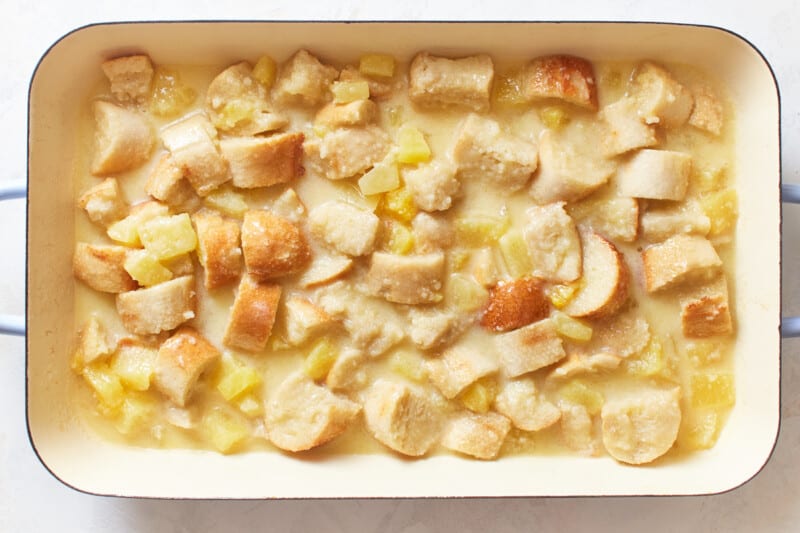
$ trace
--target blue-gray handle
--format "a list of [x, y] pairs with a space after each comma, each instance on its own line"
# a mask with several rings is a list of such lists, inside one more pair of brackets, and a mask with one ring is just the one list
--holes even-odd
[[[781, 337], [800, 337], [800, 317], [787, 317], [782, 319], [781, 326]], [[782, 184], [781, 189], [781, 198], [782, 202], [800, 204], [800, 185], [794, 184]]]
[[[21, 198], [25, 198], [27, 194], [27, 183], [23, 178], [16, 180], [6, 180], [0, 181], [0, 201], [5, 200]], [[25, 320], [24, 316], [10, 315], [0, 314], [0, 334], [25, 335]]]

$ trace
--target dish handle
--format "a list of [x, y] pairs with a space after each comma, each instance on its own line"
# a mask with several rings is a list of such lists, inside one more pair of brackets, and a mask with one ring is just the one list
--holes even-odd
[[[800, 337], [800, 316], [796, 316], [792, 317], [786, 317], [781, 320], [781, 336], [785, 338], [794, 337]], [[781, 198], [782, 202], [789, 203], [800, 204], [800, 185], [794, 184], [781, 184]]]
[[[25, 179], [13, 179], [11, 180], [4, 180], [0, 181], [0, 201], [27, 197], [27, 183]], [[25, 335], [25, 316], [15, 315], [0, 314], [0, 334]]]

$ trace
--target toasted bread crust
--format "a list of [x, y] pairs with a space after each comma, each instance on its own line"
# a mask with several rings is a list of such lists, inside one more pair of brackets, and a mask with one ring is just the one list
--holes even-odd
[[155, 386], [173, 402], [180, 406], [184, 406], [191, 394], [191, 390], [203, 372], [215, 361], [219, 359], [221, 352], [193, 328], [184, 326], [177, 330], [170, 338], [163, 342], [158, 351], [155, 367]]
[[534, 59], [526, 71], [524, 93], [529, 100], [534, 100], [546, 98], [557, 98], [576, 105], [596, 111], [598, 107], [597, 91], [593, 67], [589, 61], [578, 57], [563, 55], [553, 55]]
[[[623, 255], [612, 243], [594, 231], [586, 232], [582, 235], [584, 259], [584, 284], [574, 299], [570, 301], [564, 310], [569, 316], [593, 319], [608, 317], [616, 313], [627, 300], [630, 274]], [[611, 275], [610, 279], [605, 277]]]
[[239, 226], [236, 222], [209, 211], [201, 211], [192, 216], [198, 239], [198, 255], [205, 272], [204, 284], [207, 289], [214, 289], [237, 280], [241, 272], [242, 256], [240, 245], [240, 231]]
[[267, 283], [260, 283], [249, 275], [244, 275], [241, 280], [224, 335], [222, 343], [229, 347], [250, 351], [258, 351], [263, 350], [270, 335], [274, 324], [281, 293], [281, 286]]
[[263, 210], [250, 210], [245, 213], [241, 231], [242, 249], [247, 270], [255, 279], [266, 280], [297, 272], [306, 266], [311, 260], [311, 250], [305, 237], [298, 227], [286, 219]]
[[481, 319], [481, 325], [488, 330], [499, 332], [510, 331], [542, 319], [548, 316], [550, 308], [549, 302], [544, 294], [541, 279], [528, 277], [506, 282], [501, 282], [490, 291], [490, 295]]
[[220, 143], [220, 151], [229, 163], [233, 185], [240, 188], [255, 188], [290, 182], [304, 175], [303, 158], [303, 150], [304, 134], [299, 132], [291, 132], [262, 137], [238, 137], [222, 139]]
[[137, 289], [138, 285], [123, 267], [129, 249], [123, 246], [111, 245], [94, 245], [80, 242], [76, 244], [73, 260], [73, 271], [76, 277], [93, 289], [101, 292], [120, 293]]
[[681, 311], [682, 327], [684, 335], [689, 338], [702, 338], [730, 334], [733, 330], [733, 326], [729, 303], [726, 277], [722, 274], [712, 282], [690, 292], [681, 298]]

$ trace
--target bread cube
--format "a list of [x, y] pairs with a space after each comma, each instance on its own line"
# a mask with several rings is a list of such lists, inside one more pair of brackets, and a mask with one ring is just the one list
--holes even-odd
[[684, 335], [688, 338], [702, 338], [732, 333], [733, 328], [728, 296], [727, 279], [722, 275], [710, 282], [694, 289], [690, 290], [680, 298], [682, 327]]
[[361, 406], [345, 398], [337, 396], [325, 387], [315, 384], [313, 380], [300, 371], [285, 379], [274, 393], [268, 404], [266, 419], [268, 438], [276, 446], [284, 450], [295, 452], [306, 450], [322, 445], [332, 440], [347, 430], [361, 411]]
[[575, 295], [563, 309], [566, 314], [575, 317], [596, 319], [610, 316], [617, 312], [627, 300], [630, 274], [622, 253], [609, 241], [594, 231], [587, 231], [582, 234], [583, 273], [581, 286]]
[[564, 202], [557, 202], [548, 205], [531, 207], [526, 212], [526, 223], [523, 229], [523, 235], [527, 244], [529, 256], [533, 266], [532, 274], [546, 280], [562, 283], [576, 281], [582, 274], [582, 255], [580, 238], [576, 227], [572, 219], [564, 209]]
[[608, 353], [623, 358], [629, 358], [640, 352], [647, 346], [651, 339], [650, 327], [646, 319], [639, 316], [635, 309], [629, 309], [604, 319], [592, 321], [593, 330], [591, 340], [583, 346], [586, 351], [592, 353]]
[[450, 341], [460, 331], [458, 318], [454, 312], [413, 308], [409, 312], [409, 336], [411, 340], [418, 348], [426, 350], [440, 346]]
[[311, 260], [311, 250], [305, 236], [298, 227], [282, 217], [277, 216], [265, 210], [249, 210], [245, 215], [241, 230], [241, 240], [245, 264], [250, 275], [259, 280], [265, 280], [283, 276], [297, 272], [307, 266]]
[[408, 94], [412, 102], [424, 108], [449, 107], [460, 107], [479, 112], [489, 111], [491, 87], [494, 76], [494, 66], [491, 58], [484, 54], [456, 59], [435, 56], [423, 51], [415, 56], [409, 68], [409, 83]]
[[604, 351], [588, 354], [580, 350], [569, 352], [566, 358], [546, 376], [548, 380], [560, 380], [569, 379], [588, 374], [595, 374], [604, 371], [610, 371], [619, 367], [622, 361], [621, 357]]
[[126, 109], [105, 101], [95, 101], [93, 107], [95, 122], [95, 147], [91, 170], [94, 175], [104, 175], [120, 173], [137, 168], [149, 159], [154, 143], [151, 127], [144, 115], [134, 111]]
[[288, 188], [276, 198], [271, 207], [271, 211], [295, 224], [299, 224], [306, 220], [307, 209], [293, 188]]
[[527, 277], [499, 283], [490, 290], [488, 299], [483, 311], [480, 324], [489, 331], [501, 332], [513, 330], [547, 317], [549, 313], [549, 302], [544, 294], [541, 280], [531, 277]]
[[372, 100], [366, 99], [359, 99], [351, 102], [342, 104], [334, 103], [330, 103], [324, 106], [316, 115], [314, 121], [315, 128], [334, 129], [342, 127], [357, 127], [375, 123], [378, 116], [378, 106]]
[[433, 216], [427, 213], [419, 213], [412, 219], [412, 228], [413, 238], [416, 246], [421, 252], [426, 253], [443, 250], [451, 246], [454, 240], [454, 232], [452, 227], [447, 220]]
[[641, 253], [644, 266], [645, 286], [648, 292], [653, 292], [673, 287], [685, 282], [701, 279], [708, 279], [720, 271], [722, 262], [712, 244], [705, 238], [700, 236], [680, 234], [672, 237], [662, 243], [650, 246]]
[[616, 176], [616, 180], [620, 195], [631, 197], [664, 200], [683, 200], [686, 192], [691, 171], [692, 159], [689, 154], [671, 151], [643, 149], [639, 151], [629, 160], [621, 166]]
[[633, 75], [629, 91], [636, 100], [639, 113], [647, 124], [659, 124], [669, 128], [676, 128], [684, 124], [691, 114], [694, 103], [691, 91], [676, 81], [670, 73], [661, 67], [651, 62], [645, 62], [637, 67]]
[[118, 293], [134, 290], [138, 286], [125, 269], [124, 265], [129, 249], [123, 246], [111, 245], [96, 245], [80, 242], [76, 244], [73, 260], [73, 273], [77, 278], [93, 289], [101, 292]]
[[145, 191], [154, 198], [182, 210], [193, 210], [198, 202], [197, 195], [188, 181], [184, 178], [182, 170], [174, 164], [169, 154], [164, 154], [150, 172], [145, 187]]
[[486, 414], [464, 413], [458, 415], [450, 421], [442, 437], [442, 445], [451, 450], [480, 459], [488, 460], [496, 458], [511, 427], [511, 422], [505, 416], [492, 412]]
[[315, 138], [307, 139], [304, 145], [307, 161], [316, 172], [331, 180], [339, 180], [362, 174], [384, 159], [390, 149], [390, 138], [380, 127], [373, 125], [363, 127], [347, 127], [339, 128], [327, 133], [321, 138]]
[[644, 238], [651, 242], [661, 242], [676, 234], [695, 234], [703, 236], [707, 236], [711, 228], [711, 222], [708, 216], [700, 209], [696, 203], [687, 201], [682, 206], [663, 209], [649, 210], [641, 215], [640, 224]]
[[654, 125], [646, 123], [639, 113], [637, 100], [632, 97], [624, 97], [604, 107], [601, 113], [601, 117], [606, 127], [606, 134], [603, 140], [606, 153], [610, 156], [619, 155], [636, 149], [656, 146], [660, 142]]
[[130, 332], [139, 335], [150, 335], [174, 329], [186, 321], [194, 318], [196, 305], [195, 298], [194, 277], [189, 275], [180, 277], [154, 286], [118, 294], [116, 298], [116, 306], [124, 327]]
[[233, 186], [241, 188], [255, 188], [290, 182], [302, 176], [304, 172], [302, 164], [304, 134], [297, 132], [270, 135], [266, 137], [231, 137], [220, 140], [220, 151], [229, 163]]
[[309, 268], [304, 271], [299, 280], [299, 285], [304, 288], [311, 288], [326, 284], [335, 281], [348, 273], [351, 269], [353, 265], [353, 260], [348, 257], [340, 255], [316, 254]]
[[538, 431], [551, 426], [559, 421], [561, 417], [560, 409], [539, 395], [532, 379], [521, 379], [507, 382], [495, 398], [495, 406], [498, 412], [510, 419], [514, 426], [525, 431]]
[[276, 100], [285, 104], [290, 104], [313, 107], [330, 100], [330, 93], [329, 88], [331, 84], [338, 75], [337, 69], [322, 63], [314, 56], [306, 50], [299, 50], [281, 67], [273, 88], [273, 96]]
[[150, 58], [146, 55], [131, 55], [108, 60], [102, 63], [101, 67], [110, 84], [111, 93], [117, 101], [124, 104], [128, 103], [139, 104], [143, 103], [148, 97], [154, 72]]
[[116, 178], [107, 178], [100, 183], [90, 188], [81, 195], [78, 200], [78, 204], [80, 208], [84, 209], [92, 222], [107, 226], [114, 222], [123, 218], [127, 215], [128, 207], [117, 182]]
[[717, 136], [721, 133], [724, 122], [724, 109], [721, 101], [713, 89], [706, 85], [702, 85], [693, 88], [692, 92], [694, 99], [694, 106], [687, 122], [692, 126]]
[[172, 162], [181, 172], [200, 196], [205, 196], [230, 179], [230, 175], [227, 162], [220, 154], [215, 143], [217, 135], [216, 130], [203, 113], [196, 113], [169, 125], [161, 131], [161, 137], [164, 144], [171, 153]]
[[529, 182], [531, 175], [537, 170], [538, 156], [536, 144], [502, 131], [496, 121], [471, 113], [460, 125], [451, 150], [451, 157], [457, 168], [457, 174], [460, 179], [472, 181], [485, 181], [488, 185], [503, 191], [517, 191]]
[[223, 345], [232, 348], [255, 352], [263, 350], [270, 335], [274, 324], [281, 293], [281, 286], [272, 284], [260, 282], [248, 274], [242, 276], [223, 338]]
[[537, 101], [542, 99], [555, 98], [591, 110], [598, 110], [597, 90], [593, 66], [588, 60], [578, 57], [563, 55], [553, 55], [535, 59], [524, 68], [522, 76], [522, 89], [524, 97], [529, 101]]
[[565, 445], [571, 449], [588, 456], [597, 455], [599, 452], [599, 446], [594, 433], [593, 421], [585, 406], [573, 404], [568, 402], [560, 402], [559, 407], [561, 411], [561, 422], [560, 426], [562, 438]]
[[443, 281], [445, 266], [443, 253], [439, 252], [424, 255], [404, 256], [379, 252], [375, 252], [372, 256], [366, 279], [368, 290], [376, 296], [381, 296], [390, 302], [406, 304], [415, 304], [434, 303], [440, 301], [442, 297]]
[[105, 326], [95, 315], [90, 315], [87, 321], [80, 330], [78, 337], [78, 341], [73, 360], [73, 369], [78, 370], [84, 366], [107, 357], [115, 351], [115, 344], [109, 341]]
[[550, 365], [559, 361], [566, 356], [561, 339], [551, 319], [546, 318], [521, 328], [497, 335], [494, 340], [497, 352], [500, 356], [500, 364], [506, 375], [510, 377], [516, 377]]
[[242, 252], [240, 246], [240, 227], [235, 221], [227, 219], [211, 211], [200, 211], [192, 217], [198, 240], [198, 258], [204, 269], [204, 286], [210, 290], [229, 284], [238, 279], [241, 272], [242, 260]]
[[334, 200], [319, 205], [310, 211], [308, 221], [311, 234], [316, 238], [324, 242], [340, 253], [355, 257], [369, 254], [374, 248], [380, 221], [375, 214], [345, 202]]
[[475, 348], [464, 344], [456, 344], [443, 352], [439, 358], [428, 360], [425, 365], [431, 381], [447, 399], [453, 399], [470, 385], [485, 376], [496, 373], [499, 367], [494, 358]]
[[380, 443], [401, 454], [414, 457], [425, 455], [435, 445], [441, 430], [442, 414], [431, 395], [405, 384], [397, 383], [378, 378], [366, 392], [364, 399], [364, 417], [367, 429]]
[[325, 382], [328, 387], [334, 391], [341, 391], [350, 392], [361, 389], [367, 385], [368, 379], [367, 373], [364, 368], [364, 364], [366, 357], [362, 351], [351, 348], [345, 348], [339, 354], [328, 371]]
[[429, 163], [420, 165], [415, 168], [407, 168], [402, 171], [403, 180], [409, 193], [413, 198], [414, 204], [423, 211], [441, 211], [449, 209], [452, 205], [454, 198], [460, 190], [460, 182], [456, 176], [456, 169], [449, 161], [435, 160]]
[[315, 337], [333, 326], [335, 322], [333, 318], [321, 308], [303, 297], [294, 296], [287, 299], [284, 305], [284, 314], [286, 321], [286, 337], [288, 342], [293, 345], [298, 346]]
[[568, 210], [569, 214], [581, 225], [592, 229], [610, 239], [626, 242], [634, 242], [638, 236], [639, 222], [639, 205], [636, 198], [613, 197], [611, 198], [588, 199], [569, 205]]

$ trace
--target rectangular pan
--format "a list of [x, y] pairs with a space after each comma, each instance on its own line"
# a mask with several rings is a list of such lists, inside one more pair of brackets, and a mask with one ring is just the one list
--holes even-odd
[[[27, 411], [30, 439], [43, 464], [62, 482], [79, 490], [95, 494], [174, 498], [464, 497], [483, 496], [646, 495], [706, 494], [727, 491], [747, 481], [763, 467], [773, 449], [779, 426], [780, 223], [779, 96], [769, 64], [749, 42], [725, 30], [714, 27], [637, 23], [412, 23], [188, 22], [100, 24], [79, 29], [63, 37], [44, 55], [31, 81], [29, 107], [27, 326]], [[78, 151], [74, 136], [80, 107], [99, 78], [99, 62], [114, 56], [143, 50], [161, 64], [230, 63], [267, 52], [281, 60], [300, 46], [339, 58], [356, 58], [365, 51], [389, 52], [406, 59], [421, 50], [455, 56], [486, 52], [496, 57], [518, 61], [550, 53], [569, 53], [593, 59], [648, 59], [696, 65], [727, 85], [737, 113], [735, 163], [740, 201], [735, 286], [738, 341], [735, 356], [737, 403], [714, 449], [650, 467], [624, 467], [607, 457], [543, 456], [507, 457], [493, 463], [443, 455], [411, 462], [389, 455], [355, 455], [306, 460], [277, 453], [245, 453], [229, 457], [206, 451], [142, 449], [100, 439], [79, 421], [73, 401], [77, 379], [70, 373], [68, 352], [75, 330], [71, 265], [75, 211], [70, 173]]]

